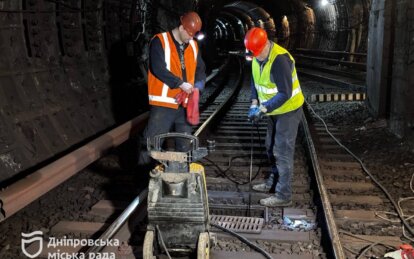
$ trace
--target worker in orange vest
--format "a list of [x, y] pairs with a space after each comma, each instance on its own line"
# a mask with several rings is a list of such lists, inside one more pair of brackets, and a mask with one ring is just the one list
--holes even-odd
[[[202, 20], [196, 12], [188, 12], [181, 16], [179, 25], [170, 31], [156, 34], [152, 39], [150, 45], [148, 79], [148, 91], [149, 103], [151, 107], [149, 120], [147, 126], [144, 131], [141, 141], [141, 150], [139, 160], [139, 164], [143, 165], [147, 164], [151, 161], [146, 150], [146, 145], [147, 139], [163, 133], [172, 131], [191, 134], [192, 128], [186, 119], [186, 109], [188, 98], [181, 100], [184, 93], [191, 94], [198, 89], [203, 89], [206, 81], [205, 68], [197, 43], [193, 38], [197, 32], [202, 28]], [[188, 151], [190, 143], [184, 139], [176, 139], [176, 151]]]

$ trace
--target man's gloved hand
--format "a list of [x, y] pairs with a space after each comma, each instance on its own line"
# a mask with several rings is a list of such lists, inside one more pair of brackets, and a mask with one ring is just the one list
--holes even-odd
[[262, 118], [264, 114], [259, 108], [258, 111], [258, 112], [254, 114], [253, 118], [251, 120], [252, 123], [256, 125]]
[[256, 113], [258, 113], [260, 111], [258, 106], [256, 105], [251, 105], [248, 113], [248, 120], [251, 121], [252, 121], [252, 120]]
[[192, 93], [194, 87], [190, 83], [184, 82], [180, 85], [179, 84], [179, 88], [180, 88], [185, 92], [188, 94]]
[[252, 105], [249, 111], [249, 122], [250, 120], [253, 124], [257, 124], [261, 119], [267, 111], [267, 109], [265, 106], [261, 105], [258, 107], [254, 105]]

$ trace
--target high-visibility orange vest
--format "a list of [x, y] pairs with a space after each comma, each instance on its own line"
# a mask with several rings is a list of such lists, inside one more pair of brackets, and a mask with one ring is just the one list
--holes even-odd
[[[175, 98], [178, 93], [183, 91], [179, 88], [173, 89], [169, 88], [166, 84], [153, 75], [149, 68], [148, 73], [148, 84], [149, 104], [152, 105], [178, 109], [179, 105]], [[154, 36], [160, 39], [165, 55], [164, 55], [167, 68], [171, 73], [180, 78], [183, 79], [181, 65], [179, 55], [174, 43], [172, 36], [168, 31], [163, 33], [160, 33]], [[186, 70], [186, 82], [194, 85], [197, 62], [197, 58], [198, 48], [197, 44], [194, 40], [190, 40], [189, 45], [184, 52], [184, 59]]]

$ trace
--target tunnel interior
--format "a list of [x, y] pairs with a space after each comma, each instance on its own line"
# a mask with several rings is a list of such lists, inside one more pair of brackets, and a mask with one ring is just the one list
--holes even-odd
[[327, 50], [342, 50], [352, 52], [363, 53], [367, 52], [367, 39], [369, 8], [369, 1], [337, 1], [333, 3], [328, 2], [324, 4], [319, 1], [311, 1], [307, 2], [299, 1], [258, 1], [254, 2], [240, 1], [219, 2], [200, 5], [200, 11], [206, 17], [207, 23], [205, 29], [210, 40], [209, 44], [215, 45], [211, 48], [220, 51], [244, 51], [243, 39], [246, 31], [253, 26], [265, 28], [271, 40], [288, 49], [293, 50], [300, 48]]
[[[148, 45], [154, 34], [174, 28], [179, 24], [179, 17], [187, 11], [194, 10], [199, 13], [203, 21], [202, 31], [207, 37], [198, 43], [209, 72], [218, 67], [230, 55], [237, 55], [243, 58], [245, 51], [243, 40], [247, 30], [253, 27], [261, 27], [268, 32], [269, 38], [297, 55], [316, 50], [320, 57], [338, 59], [338, 52], [363, 53], [367, 55], [344, 55], [339, 58], [345, 66], [365, 63], [367, 104], [374, 115], [391, 120], [390, 129], [400, 137], [413, 136], [414, 114], [408, 107], [414, 96], [412, 72], [414, 55], [412, 42], [408, 28], [414, 24], [409, 12], [403, 11], [414, 4], [406, 0], [397, 5], [391, 0], [348, 0], [216, 1], [128, 0], [124, 1], [106, 0], [1, 0], [0, 5], [0, 167], [0, 182], [4, 186], [22, 177], [106, 131], [131, 119], [148, 109], [146, 78], [148, 58]], [[296, 63], [307, 62], [298, 57]]]

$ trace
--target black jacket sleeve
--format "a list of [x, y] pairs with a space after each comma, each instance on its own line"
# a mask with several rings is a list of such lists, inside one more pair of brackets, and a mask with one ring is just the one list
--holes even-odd
[[152, 74], [171, 88], [176, 88], [184, 82], [173, 74], [166, 68], [165, 55], [160, 39], [157, 37], [155, 37], [150, 41], [149, 68]]
[[205, 64], [202, 58], [200, 48], [197, 55], [197, 63], [195, 75], [195, 84], [194, 86], [200, 90], [200, 91], [204, 89], [205, 84], [206, 80], [206, 76], [205, 71], [206, 69]]
[[255, 87], [254, 79], [253, 78], [253, 74], [250, 81], [251, 95], [251, 102], [254, 99], [258, 100], [256, 99], [258, 99], [258, 95], [257, 90]]

